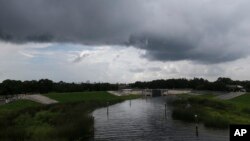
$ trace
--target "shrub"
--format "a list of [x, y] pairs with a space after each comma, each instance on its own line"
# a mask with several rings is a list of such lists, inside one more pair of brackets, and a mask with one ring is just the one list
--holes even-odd
[[204, 118], [202, 119], [204, 123], [204, 124], [206, 127], [215, 128], [225, 129], [228, 128], [229, 124], [230, 124], [229, 120], [221, 115], [207, 115], [206, 117], [202, 117]]
[[250, 114], [250, 108], [246, 107], [248, 108], [244, 108], [243, 107], [242, 112], [249, 114]]
[[220, 101], [219, 101], [215, 99], [211, 99], [196, 97], [192, 97], [188, 98], [188, 101], [193, 104], [204, 106], [213, 108], [223, 110], [229, 110], [235, 108], [233, 105], [233, 104]]

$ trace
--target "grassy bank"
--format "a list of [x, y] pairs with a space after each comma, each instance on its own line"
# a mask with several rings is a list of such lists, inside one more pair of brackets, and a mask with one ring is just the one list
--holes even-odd
[[[77, 140], [86, 140], [92, 137], [94, 133], [94, 120], [90, 113], [95, 109], [101, 107], [106, 106], [107, 101], [111, 104], [117, 103], [127, 99], [136, 98], [139, 96], [128, 96], [122, 97], [114, 96], [105, 92], [84, 92], [80, 93], [52, 93], [47, 95], [48, 97], [53, 98], [59, 101], [59, 104], [50, 105], [46, 106], [35, 103], [28, 101], [17, 101], [13, 103], [6, 105], [0, 106], [0, 110], [3, 113], [0, 117], [0, 140], [21, 140], [40, 141], [47, 140], [45, 141], [56, 140], [60, 141]], [[19, 107], [18, 105], [22, 105], [24, 107]], [[9, 111], [5, 112], [2, 111]]]
[[178, 99], [173, 102], [174, 107], [172, 115], [173, 118], [189, 122], [195, 122], [195, 118], [194, 115], [197, 114], [198, 116], [198, 120], [203, 123], [206, 127], [217, 128], [228, 128], [229, 124], [250, 124], [250, 111], [247, 107], [248, 104], [247, 101], [250, 101], [250, 99], [249, 95], [244, 95], [234, 99], [233, 100], [225, 101], [217, 99], [211, 96], [189, 96], [185, 95], [187, 96], [182, 96], [178, 97]]
[[34, 107], [41, 106], [41, 104], [28, 100], [20, 100], [6, 104], [0, 106], [0, 111], [8, 111], [19, 110], [30, 107]]
[[242, 108], [249, 107], [250, 107], [250, 93], [243, 95], [232, 99], [228, 101], [235, 103]]
[[135, 95], [120, 96], [116, 96], [108, 93], [109, 92], [102, 91], [100, 92], [83, 92], [65, 93], [51, 93], [44, 95], [52, 99], [54, 99], [60, 102], [61, 103], [70, 103], [75, 102], [92, 101], [114, 101], [121, 100], [132, 99], [140, 97], [141, 96]]

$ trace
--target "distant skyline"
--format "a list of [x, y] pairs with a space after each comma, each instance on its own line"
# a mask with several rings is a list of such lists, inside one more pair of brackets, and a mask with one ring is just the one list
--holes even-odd
[[228, 77], [235, 80], [250, 80], [250, 39], [250, 18], [249, 11], [250, 1], [246, 0], [192, 0], [188, 1], [174, 0], [107, 0], [103, 1], [95, 0], [33, 0], [11, 1], [0, 0], [0, 82], [6, 79], [27, 80], [46, 78], [56, 81], [77, 82], [107, 82], [116, 83], [142, 81], [148, 81], [156, 79], [185, 78], [190, 79], [196, 77], [200, 77], [213, 81], [220, 77]]

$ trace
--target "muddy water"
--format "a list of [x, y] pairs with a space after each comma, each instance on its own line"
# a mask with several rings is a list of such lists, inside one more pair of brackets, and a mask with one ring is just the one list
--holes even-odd
[[96, 109], [93, 113], [95, 120], [95, 133], [94, 140], [101, 141], [165, 141], [224, 141], [229, 141], [229, 134], [228, 130], [214, 130], [205, 128], [202, 124], [199, 124], [199, 137], [196, 136], [195, 128], [195, 124], [171, 119], [171, 108], [167, 106], [165, 111], [165, 102], [167, 97], [160, 97], [156, 98], [144, 99], [129, 100], [115, 105], [109, 106], [109, 114], [107, 114], [107, 108]]

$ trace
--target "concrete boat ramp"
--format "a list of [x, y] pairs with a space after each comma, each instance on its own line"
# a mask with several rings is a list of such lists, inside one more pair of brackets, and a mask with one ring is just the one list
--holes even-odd
[[43, 104], [45, 104], [45, 105], [58, 103], [59, 102], [53, 99], [51, 99], [47, 97], [40, 94], [33, 94], [31, 95], [25, 95], [21, 96], [21, 99], [25, 99], [29, 100]]
[[19, 100], [28, 100], [32, 101], [46, 105], [58, 103], [59, 102], [55, 100], [40, 94], [36, 94], [28, 95], [24, 94], [20, 94], [9, 98], [1, 98], [0, 101], [0, 105], [6, 104], [12, 102]]

